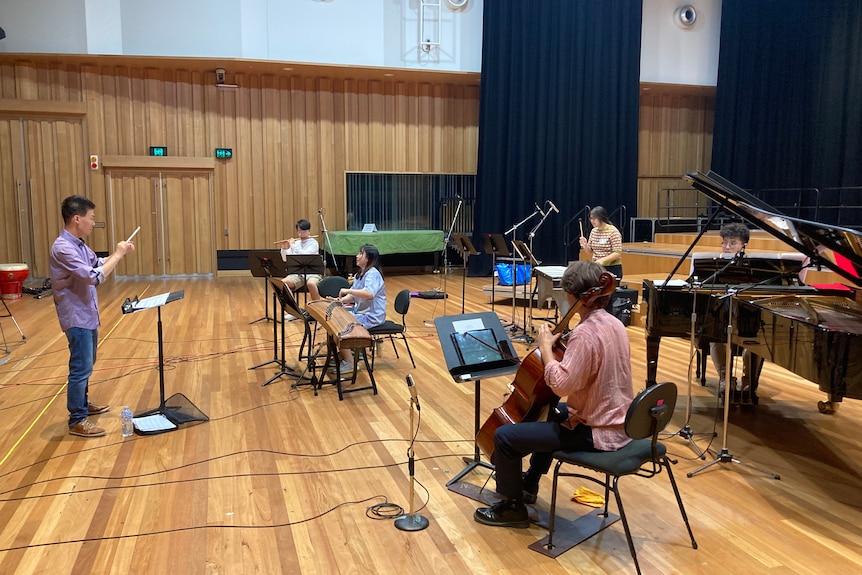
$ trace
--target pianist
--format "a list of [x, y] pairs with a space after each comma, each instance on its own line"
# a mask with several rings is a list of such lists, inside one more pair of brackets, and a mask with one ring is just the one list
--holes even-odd
[[[757, 377], [763, 364], [763, 359], [746, 349], [742, 353], [743, 363], [743, 373], [741, 383], [733, 376], [731, 380], [733, 387], [731, 391], [744, 391], [749, 392], [753, 395], [757, 386]], [[747, 227], [741, 223], [734, 222], [723, 225], [719, 232], [722, 240], [722, 252], [726, 254], [737, 254], [745, 248], [750, 238], [750, 233]], [[710, 355], [719, 378], [718, 392], [720, 397], [724, 396], [727, 378], [726, 369], [727, 347], [725, 343], [718, 343], [712, 342], [710, 346]]]

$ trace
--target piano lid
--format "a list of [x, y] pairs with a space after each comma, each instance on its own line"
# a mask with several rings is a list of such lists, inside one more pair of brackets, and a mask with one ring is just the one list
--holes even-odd
[[810, 258], [812, 264], [825, 266], [858, 286], [862, 285], [862, 233], [855, 230], [790, 217], [782, 214], [767, 204], [710, 170], [707, 174], [692, 172], [684, 176], [694, 187], [728, 210], [769, 233]]

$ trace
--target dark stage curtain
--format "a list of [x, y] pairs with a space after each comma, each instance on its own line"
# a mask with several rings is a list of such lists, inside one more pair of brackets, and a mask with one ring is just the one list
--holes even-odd
[[862, 186], [862, 60], [862, 2], [854, 0], [723, 0], [713, 144], [712, 169], [739, 185], [756, 191], [763, 189]]
[[[533, 238], [533, 251], [543, 264], [565, 264], [564, 223], [586, 205], [604, 205], [610, 213], [625, 204], [631, 214], [636, 210], [639, 73], [642, 9], [641, 0], [485, 0], [484, 11], [483, 55], [474, 240], [481, 251], [481, 233], [503, 233], [551, 199], [562, 213], [551, 213]], [[529, 243], [529, 233], [541, 218], [540, 214], [518, 228], [516, 238]], [[483, 266], [470, 267], [474, 274]], [[622, 228], [628, 222], [613, 222]], [[590, 223], [584, 222], [586, 234]]]

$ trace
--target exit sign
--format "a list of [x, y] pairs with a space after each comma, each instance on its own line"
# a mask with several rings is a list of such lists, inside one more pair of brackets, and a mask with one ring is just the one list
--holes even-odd
[[168, 150], [166, 146], [151, 146], [149, 149], [150, 156], [157, 156], [161, 157], [168, 156]]
[[215, 148], [215, 157], [218, 159], [231, 159], [233, 154], [232, 152], [232, 148]]

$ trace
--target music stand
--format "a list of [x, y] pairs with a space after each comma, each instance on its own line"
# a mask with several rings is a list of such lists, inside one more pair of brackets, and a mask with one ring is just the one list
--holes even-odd
[[[287, 274], [284, 263], [281, 259], [280, 250], [251, 250], [248, 252], [249, 264], [249, 269], [254, 277], [260, 277], [264, 278], [277, 277], [284, 278]], [[262, 321], [275, 320], [269, 316], [268, 305], [269, 300], [268, 293], [268, 283], [265, 278], [264, 285], [265, 316], [250, 322], [250, 325]]]
[[[273, 333], [274, 359], [249, 368], [249, 370], [255, 369], [274, 362], [280, 366], [281, 370], [261, 385], [266, 386], [282, 376], [289, 376], [301, 379], [303, 375], [287, 367], [285, 355], [285, 321], [273, 322]], [[282, 317], [286, 311], [298, 317], [302, 317], [302, 312], [299, 308], [288, 287], [281, 279], [273, 278], [266, 279], [272, 287], [273, 291], [273, 310], [275, 311], [276, 299], [280, 304]], [[278, 340], [276, 323], [280, 323], [281, 335], [281, 355], [278, 354]], [[306, 324], [306, 330], [308, 330], [307, 323]]]
[[[507, 247], [505, 237], [501, 234], [483, 234], [483, 249], [484, 253], [492, 255], [492, 281], [491, 304], [492, 312], [495, 308], [495, 292], [496, 280], [495, 276], [497, 260], [504, 261], [510, 261], [514, 264], [514, 258], [511, 257], [511, 253]], [[513, 282], [513, 300], [514, 298], [514, 280]]]
[[466, 272], [468, 260], [469, 256], [480, 254], [473, 245], [469, 237], [463, 234], [455, 234], [451, 237], [456, 248], [459, 252], [462, 258], [462, 297], [461, 312], [463, 315], [465, 308], [465, 300]]
[[323, 276], [325, 273], [325, 265], [323, 260], [319, 254], [287, 254], [284, 261], [286, 270], [285, 276], [293, 274], [302, 276], [304, 283], [305, 289], [307, 292], [307, 277], [310, 275], [319, 275]]
[[[517, 371], [520, 361], [515, 354], [506, 332], [495, 312], [483, 312], [460, 315], [436, 317], [434, 321], [448, 371], [455, 381], [459, 383], [474, 381], [474, 458], [463, 458], [467, 466], [450, 480], [446, 485], [450, 490], [478, 501], [488, 502], [483, 497], [484, 490], [479, 486], [460, 480], [468, 473], [480, 466], [493, 470], [495, 466], [481, 460], [478, 444], [475, 439], [480, 429], [481, 379], [511, 374]], [[509, 352], [513, 358], [509, 360], [499, 360], [476, 364], [463, 361], [456, 346], [453, 335], [479, 329], [488, 329], [492, 330], [500, 349]]]
[[[532, 330], [533, 302], [535, 291], [533, 287], [533, 271], [541, 262], [535, 258], [530, 249], [524, 241], [518, 240], [513, 240], [513, 248], [521, 257], [525, 265], [529, 263], [531, 271], [529, 278], [530, 287], [529, 304], [530, 327]], [[533, 344], [536, 340], [529, 334], [527, 327], [527, 307], [524, 307], [523, 319], [524, 323], [524, 332], [522, 336], [518, 336], [513, 340], [529, 344]], [[527, 296], [527, 285], [525, 282], [523, 292], [525, 299]]]
[[122, 313], [127, 314], [155, 307], [158, 313], [157, 327], [158, 333], [159, 379], [160, 402], [159, 407], [141, 413], [132, 420], [137, 433], [147, 435], [176, 430], [180, 425], [196, 422], [210, 421], [208, 417], [193, 404], [182, 393], [177, 393], [165, 400], [164, 373], [163, 332], [161, 314], [161, 308], [169, 303], [184, 298], [184, 289], [174, 292], [169, 292], [141, 300], [135, 297], [134, 301], [127, 298], [122, 305]]

